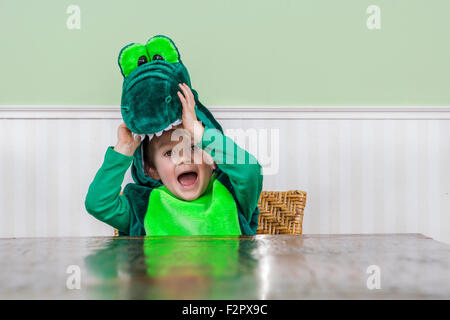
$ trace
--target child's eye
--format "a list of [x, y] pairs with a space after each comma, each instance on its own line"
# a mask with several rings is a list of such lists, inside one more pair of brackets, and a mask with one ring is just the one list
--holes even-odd
[[170, 157], [171, 155], [172, 150], [167, 150], [169, 151], [165, 152], [164, 156]]

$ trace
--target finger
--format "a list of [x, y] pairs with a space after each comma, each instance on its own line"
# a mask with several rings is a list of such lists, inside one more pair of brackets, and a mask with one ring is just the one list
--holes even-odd
[[181, 84], [179, 84], [180, 87], [183, 92], [184, 96], [187, 100], [188, 101], [190, 102], [189, 97], [189, 93], [186, 88], [186, 87]]
[[187, 86], [184, 82], [182, 85], [182, 86], [185, 90], [186, 94], [187, 92], [187, 97], [188, 101], [192, 101], [193, 99], [193, 95], [191, 90], [188, 85]]
[[179, 83], [180, 90], [183, 92], [184, 97], [186, 97], [187, 99], [188, 95], [184, 86], [182, 85], [184, 84]]
[[188, 97], [187, 97], [189, 102], [191, 102], [194, 106], [195, 104], [195, 99], [193, 94], [191, 90], [188, 85], [187, 86], [184, 82], [183, 85], [185, 86], [186, 90], [188, 93]]
[[131, 133], [131, 130], [124, 124], [126, 123], [122, 123], [119, 127], [119, 129], [118, 127], [119, 131], [121, 131], [125, 133]]
[[185, 107], [186, 107], [187, 103], [186, 100], [182, 94], [178, 91], [177, 92], [177, 93], [182, 103], [182, 106]]
[[190, 89], [185, 89], [185, 93], [184, 97], [186, 101], [187, 106], [186, 107], [189, 112], [194, 112], [195, 106], [195, 101], [191, 98], [189, 96], [189, 92], [186, 91]]
[[131, 132], [128, 128], [121, 126], [118, 129], [118, 138], [129, 136], [132, 134]]
[[122, 122], [119, 127], [129, 130], [129, 129], [124, 122]]

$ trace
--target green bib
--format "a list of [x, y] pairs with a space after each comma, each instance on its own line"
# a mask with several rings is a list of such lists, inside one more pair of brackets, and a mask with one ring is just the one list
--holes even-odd
[[181, 200], [175, 196], [164, 186], [154, 189], [150, 194], [149, 203], [144, 220], [144, 227], [147, 236], [176, 235], [241, 235], [236, 204], [232, 195], [222, 183], [217, 179], [217, 175], [214, 174], [204, 194], [198, 198], [192, 201]]

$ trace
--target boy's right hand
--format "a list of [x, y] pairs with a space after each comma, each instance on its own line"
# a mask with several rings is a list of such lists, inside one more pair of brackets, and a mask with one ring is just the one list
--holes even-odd
[[141, 143], [141, 136], [137, 135], [133, 136], [133, 134], [129, 128], [122, 122], [118, 128], [118, 141], [114, 149], [116, 151], [125, 155], [129, 156], [133, 156], [135, 151]]

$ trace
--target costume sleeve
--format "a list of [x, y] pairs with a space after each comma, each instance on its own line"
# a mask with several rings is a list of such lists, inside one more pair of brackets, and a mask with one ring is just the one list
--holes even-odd
[[85, 201], [85, 205], [86, 209], [91, 215], [100, 220], [123, 232], [128, 230], [130, 222], [130, 205], [126, 196], [120, 195], [121, 187], [126, 172], [132, 162], [133, 157], [124, 155], [116, 151], [110, 146], [108, 148], [104, 158], [104, 162], [90, 185]]
[[196, 145], [208, 153], [216, 163], [219, 169], [226, 174], [229, 178], [234, 191], [238, 206], [247, 221], [251, 221], [251, 217], [257, 206], [262, 189], [263, 178], [261, 165], [254, 156], [238, 146], [232, 139], [222, 134], [219, 130], [205, 127], [205, 131], [200, 142]]

